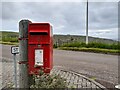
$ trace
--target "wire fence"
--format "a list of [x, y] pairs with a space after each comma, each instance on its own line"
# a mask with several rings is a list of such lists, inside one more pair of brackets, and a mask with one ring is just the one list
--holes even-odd
[[[14, 63], [12, 59], [4, 58], [2, 58], [2, 62], [1, 61], [0, 63], [2, 63], [2, 80], [1, 79], [2, 83], [2, 87], [1, 85], [0, 87], [4, 88], [5, 87], [9, 87], [7, 88], [14, 86], [14, 76], [15, 78], [14, 73]], [[19, 75], [18, 73], [18, 68], [19, 70], [18, 65], [17, 63], [17, 78], [18, 78], [18, 74]], [[18, 79], [17, 79], [17, 80], [18, 80]]]
[[[96, 88], [97, 89], [105, 89], [105, 87], [94, 81], [93, 81], [86, 77], [82, 75], [75, 73], [76, 72], [67, 71], [59, 69], [58, 69], [54, 67], [52, 71], [53, 75], [54, 73], [58, 75], [58, 73], [61, 77], [66, 78], [66, 79], [69, 84], [70, 85], [75, 87], [73, 88], [91, 88], [91, 90]], [[2, 84], [0, 87], [2, 88], [6, 87], [7, 88], [13, 87], [14, 85], [14, 63], [12, 59], [2, 58], [2, 62], [1, 61], [0, 63], [2, 63], [2, 72], [1, 78]], [[19, 68], [17, 63], [17, 73], [18, 71], [17, 76], [17, 81], [19, 77], [19, 71], [18, 73]]]

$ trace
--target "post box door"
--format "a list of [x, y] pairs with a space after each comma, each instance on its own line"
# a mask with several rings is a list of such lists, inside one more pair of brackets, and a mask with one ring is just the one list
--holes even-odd
[[33, 23], [29, 24], [28, 40], [28, 53], [29, 69], [29, 74], [38, 74], [38, 72], [42, 66], [43, 68], [45, 73], [50, 73], [50, 71], [52, 68], [52, 47], [51, 49], [52, 45], [52, 41], [51, 43], [52, 36], [51, 32], [52, 32], [50, 27], [51, 27], [49, 23]]

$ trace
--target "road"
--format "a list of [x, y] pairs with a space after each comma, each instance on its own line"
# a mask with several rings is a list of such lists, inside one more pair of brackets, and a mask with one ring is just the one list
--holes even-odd
[[[94, 79], [104, 80], [112, 83], [117, 84], [118, 80], [118, 56], [116, 55], [97, 54], [95, 53], [77, 52], [73, 51], [57, 50], [55, 48], [54, 53], [54, 66], [60, 67], [70, 70], [74, 70], [72, 71], [78, 72], [84, 75], [90, 76]], [[6, 45], [2, 45], [2, 57], [7, 58], [13, 59], [12, 58], [11, 52], [10, 50], [11, 46]], [[19, 58], [18, 55], [17, 58]]]

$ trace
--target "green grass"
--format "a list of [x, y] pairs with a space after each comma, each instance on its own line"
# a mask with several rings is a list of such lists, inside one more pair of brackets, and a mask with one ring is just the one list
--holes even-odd
[[[0, 39], [1, 37], [0, 41], [5, 42], [18, 43], [18, 33], [16, 32], [10, 32], [2, 31], [0, 32], [1, 34]], [[3, 44], [4, 44], [4, 43], [3, 42]]]
[[0, 41], [0, 44], [9, 45], [19, 45], [19, 43], [15, 42], [4, 42]]
[[59, 47], [59, 49], [66, 50], [78, 51], [89, 52], [99, 53], [108, 54], [113, 54], [118, 55], [120, 52], [120, 50], [116, 50], [108, 49], [94, 48], [85, 48], [71, 47]]
[[79, 51], [90, 52], [99, 53], [110, 54], [114, 54], [118, 55], [120, 52], [120, 43], [108, 43], [110, 44], [105, 43], [95, 42], [90, 42], [87, 44], [86, 44], [83, 42], [72, 42], [70, 43], [66, 43], [60, 46], [59, 49], [66, 50]]
[[[120, 49], [120, 42], [119, 45], [117, 41], [113, 41], [108, 39], [107, 41], [107, 39], [103, 39], [91, 37], [89, 39], [91, 38], [91, 40], [88, 45], [86, 45], [82, 36], [78, 36], [66, 35], [54, 35], [54, 46], [52, 47], [57, 48], [68, 50], [81, 51], [89, 52], [102, 53], [118, 54]], [[0, 42], [0, 44], [13, 45], [17, 45], [19, 44], [18, 39], [19, 33], [17, 32], [12, 32], [0, 31], [0, 32], [2, 35], [0, 37], [1, 37]], [[58, 38], [60, 42], [58, 42], [63, 44], [60, 45], [56, 45], [56, 41], [59, 41], [57, 40]], [[62, 39], [63, 40], [71, 40], [66, 43], [63, 43]], [[78, 40], [82, 40], [80, 41]], [[82, 41], [83, 40], [83, 43]]]
[[74, 42], [70, 43], [61, 45], [61, 47], [75, 47], [82, 48], [80, 47], [90, 48], [94, 48], [107, 49], [111, 49], [116, 50], [120, 49], [120, 44], [116, 43], [108, 44], [104, 43], [92, 42], [88, 43], [87, 45], [83, 42]]

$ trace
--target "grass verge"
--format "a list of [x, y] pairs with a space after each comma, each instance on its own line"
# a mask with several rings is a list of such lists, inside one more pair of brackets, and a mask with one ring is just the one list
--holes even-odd
[[0, 41], [0, 44], [9, 45], [19, 45], [19, 43], [13, 42], [4, 42]]
[[60, 47], [57, 49], [66, 50], [78, 51], [91, 52], [98, 53], [109, 54], [116, 55], [120, 55], [120, 50], [114, 50], [108, 49], [94, 48], [87, 48], [81, 47], [83, 48], [73, 47]]

